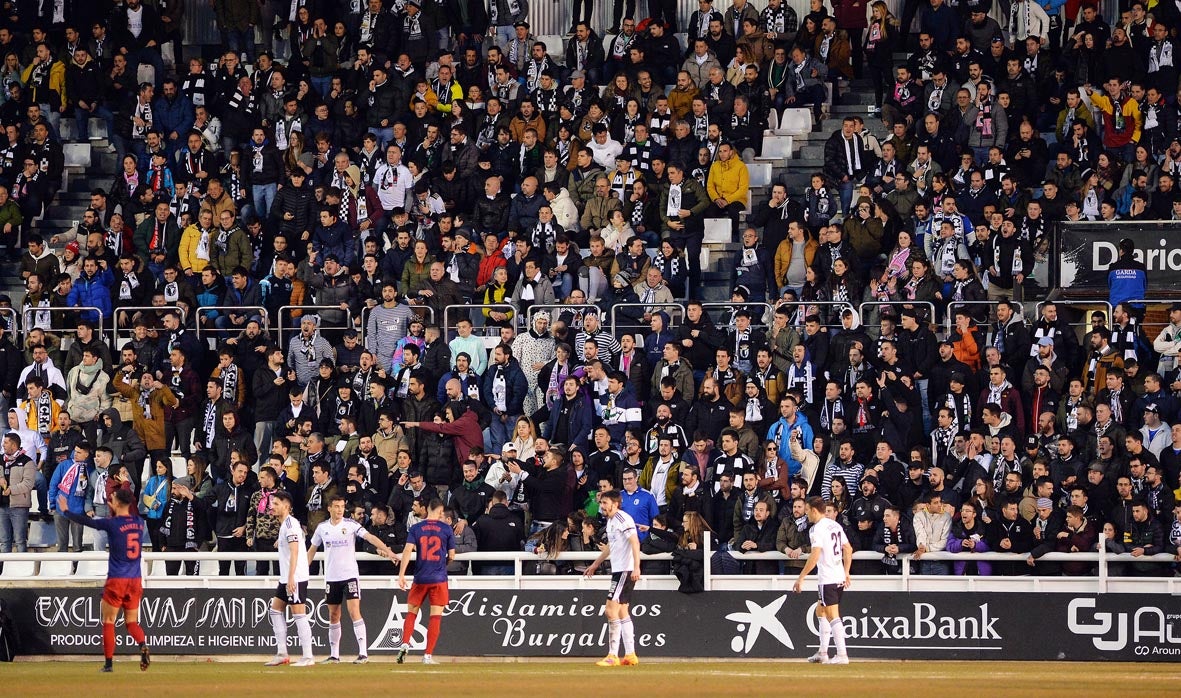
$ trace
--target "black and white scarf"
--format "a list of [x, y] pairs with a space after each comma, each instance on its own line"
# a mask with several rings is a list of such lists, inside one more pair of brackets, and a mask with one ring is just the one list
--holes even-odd
[[232, 401], [236, 401], [238, 393], [240, 377], [239, 368], [236, 364], [232, 363], [221, 371], [220, 376], [223, 395]]
[[813, 386], [815, 382], [812, 363], [809, 361], [805, 361], [802, 367], [793, 362], [789, 367], [787, 373], [787, 382], [789, 386], [793, 386], [801, 388], [804, 394], [806, 404], [812, 404], [813, 400]]
[[196, 518], [194, 500], [179, 499], [174, 497], [169, 500], [168, 507], [163, 520], [163, 524], [160, 529], [160, 533], [167, 539], [170, 535], [174, 520], [175, 506], [185, 506], [185, 535], [184, 550], [189, 551], [195, 551], [198, 547], [196, 536]]
[[826, 400], [822, 403], [820, 414], [820, 426], [827, 431], [831, 431], [833, 422], [837, 416], [843, 417], [845, 416], [843, 400], [839, 399], [831, 401]]
[[153, 391], [142, 387], [139, 392], [138, 404], [143, 412], [144, 419], [149, 421], [153, 419], [151, 408], [151, 402], [150, 398]]
[[[307, 508], [309, 512], [317, 512], [323, 510], [323, 495], [327, 485], [320, 485], [318, 484], [313, 487], [308, 499]], [[309, 456], [309, 462], [313, 459]]]
[[47, 436], [54, 425], [52, 409], [53, 405], [53, 398], [51, 393], [48, 388], [45, 388], [35, 402], [35, 406], [38, 423], [38, 431], [43, 437]]
[[209, 400], [206, 404], [203, 415], [203, 428], [205, 432], [205, 447], [211, 449], [216, 436], [217, 414], [217, 404]]

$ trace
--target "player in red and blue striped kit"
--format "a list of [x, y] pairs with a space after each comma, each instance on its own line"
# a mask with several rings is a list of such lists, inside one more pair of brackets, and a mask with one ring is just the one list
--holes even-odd
[[70, 512], [64, 497], [59, 497], [59, 511], [73, 522], [105, 532], [109, 540], [109, 554], [108, 573], [102, 596], [101, 607], [104, 659], [103, 672], [112, 672], [115, 647], [115, 625], [119, 612], [123, 610], [126, 630], [139, 646], [141, 670], [147, 670], [150, 663], [150, 654], [145, 634], [138, 622], [139, 606], [142, 596], [141, 548], [145, 530], [143, 521], [138, 514], [135, 497], [129, 490], [119, 489], [112, 493], [109, 502], [113, 515], [107, 518], [91, 518]]
[[417, 551], [413, 581], [407, 600], [408, 613], [405, 620], [402, 645], [397, 656], [397, 662], [401, 665], [409, 651], [418, 612], [424, 600], [430, 603], [426, 650], [423, 659], [423, 664], [434, 664], [433, 651], [439, 635], [442, 615], [449, 600], [447, 566], [454, 558], [456, 545], [452, 527], [442, 520], [444, 505], [439, 499], [432, 499], [427, 506], [427, 518], [411, 528], [402, 555], [399, 576], [399, 586], [404, 592], [408, 587], [405, 575], [412, 554]]

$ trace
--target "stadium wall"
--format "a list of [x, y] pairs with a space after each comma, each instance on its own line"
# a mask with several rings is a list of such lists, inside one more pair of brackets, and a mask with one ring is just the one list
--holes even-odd
[[[851, 591], [841, 605], [852, 656], [888, 659], [1181, 661], [1181, 605], [1168, 593], [1121, 594], [998, 592], [909, 592]], [[691, 596], [672, 591], [636, 591], [632, 605], [639, 654], [650, 657], [739, 658], [804, 658], [817, 646], [814, 591], [800, 594], [778, 591], [715, 591]], [[453, 589], [437, 654], [449, 656], [599, 657], [603, 654], [608, 634], [601, 615], [602, 590], [585, 587], [569, 589]], [[261, 588], [151, 589], [141, 605], [141, 619], [156, 653], [193, 656], [260, 655], [274, 652], [267, 612], [273, 589]], [[12, 614], [21, 635], [23, 655], [92, 655], [100, 652], [99, 597], [95, 584], [54, 587], [16, 585], [0, 589], [0, 601]], [[393, 588], [366, 589], [361, 606], [369, 628], [371, 657], [392, 653], [400, 646], [406, 595]], [[310, 593], [317, 651], [324, 653], [327, 618], [322, 589]], [[417, 649], [426, 642], [421, 618], [411, 644]], [[355, 651], [348, 636], [342, 651]]]

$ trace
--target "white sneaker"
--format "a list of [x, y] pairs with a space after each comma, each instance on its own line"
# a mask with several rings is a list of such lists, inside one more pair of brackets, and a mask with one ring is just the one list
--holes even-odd
[[430, 656], [426, 654], [423, 658], [422, 663], [428, 665], [437, 665], [440, 663], [436, 661]]
[[807, 658], [807, 662], [812, 663], [824, 663], [828, 656], [817, 651], [817, 652]]
[[300, 659], [292, 663], [292, 666], [297, 667], [307, 667], [314, 666], [316, 662], [313, 657], [301, 657]]
[[277, 666], [286, 665], [290, 663], [290, 659], [288, 655], [277, 655], [263, 665], [265, 666]]
[[369, 662], [369, 658], [365, 655], [359, 655], [352, 663], [358, 665], [362, 664], [366, 664]]
[[849, 664], [849, 659], [847, 655], [837, 655], [829, 660], [827, 663], [832, 664], [841, 664], [845, 665]]

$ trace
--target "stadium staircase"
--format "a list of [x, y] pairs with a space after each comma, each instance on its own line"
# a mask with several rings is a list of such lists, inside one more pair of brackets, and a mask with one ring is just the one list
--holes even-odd
[[[89, 125], [91, 136], [90, 142], [76, 142], [76, 121], [72, 118], [63, 118], [59, 124], [59, 133], [63, 141], [63, 151], [65, 166], [62, 186], [53, 203], [48, 206], [43, 216], [33, 221], [29, 231], [41, 235], [47, 241], [54, 235], [73, 227], [81, 218], [89, 203], [89, 192], [97, 186], [109, 190], [116, 170], [116, 155], [112, 152], [106, 152], [109, 148], [105, 122], [99, 119], [92, 119]], [[25, 290], [19, 272], [19, 262], [3, 259], [0, 263], [0, 294], [8, 295], [14, 308], [19, 308], [23, 300]]]
[[[762, 155], [747, 166], [750, 172], [750, 201], [752, 205], [769, 198], [772, 183], [786, 184], [789, 198], [800, 201], [812, 174], [824, 168], [823, 144], [833, 132], [840, 129], [844, 117], [856, 115], [862, 117], [871, 133], [883, 140], [889, 136], [879, 117], [869, 117], [869, 107], [875, 104], [873, 91], [868, 79], [856, 79], [844, 85], [838, 104], [829, 106], [826, 117], [817, 131], [813, 130], [813, 118], [809, 108], [796, 108], [779, 111], [764, 133]], [[712, 302], [728, 301], [732, 292], [731, 277], [735, 252], [742, 246], [732, 241], [729, 219], [707, 219], [702, 258], [704, 300]], [[741, 214], [740, 219], [743, 226], [750, 210]], [[906, 56], [899, 54], [898, 59], [903, 60]]]

